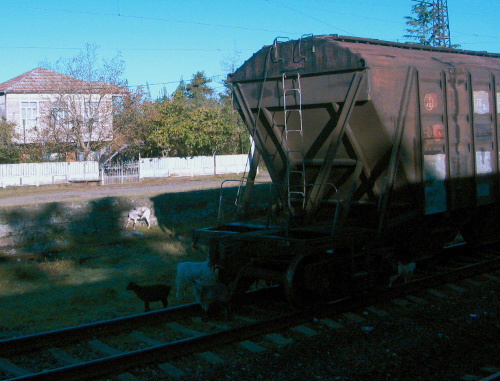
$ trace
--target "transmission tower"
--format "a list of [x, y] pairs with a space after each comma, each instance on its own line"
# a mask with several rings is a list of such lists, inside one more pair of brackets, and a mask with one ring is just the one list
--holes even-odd
[[436, 0], [430, 4], [433, 8], [432, 12], [433, 16], [433, 26], [432, 45], [440, 47], [451, 47], [450, 34], [448, 12], [447, 4], [447, 0]]

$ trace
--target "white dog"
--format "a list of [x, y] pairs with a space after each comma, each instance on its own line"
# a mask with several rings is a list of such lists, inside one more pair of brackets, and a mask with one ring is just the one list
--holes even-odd
[[138, 207], [140, 208], [135, 208], [131, 210], [128, 214], [128, 218], [126, 226], [127, 227], [132, 220], [133, 222], [133, 227], [135, 231], [137, 221], [141, 221], [142, 220], [146, 221], [149, 230], [150, 226], [150, 222], [151, 210], [147, 207]]
[[392, 285], [398, 278], [402, 277], [404, 281], [404, 283], [408, 282], [411, 278], [416, 267], [416, 264], [413, 262], [405, 264], [399, 261], [398, 264], [398, 274], [390, 277], [390, 281], [389, 286], [393, 286]]
[[207, 261], [203, 262], [182, 262], [178, 264], [177, 268], [176, 287], [177, 291], [176, 296], [179, 299], [182, 292], [183, 292], [189, 287], [193, 287], [195, 296], [196, 302], [200, 303], [200, 296], [197, 291], [199, 288], [194, 287], [196, 282], [200, 283], [200, 285], [210, 285], [215, 283], [217, 278], [216, 273], [209, 266]]

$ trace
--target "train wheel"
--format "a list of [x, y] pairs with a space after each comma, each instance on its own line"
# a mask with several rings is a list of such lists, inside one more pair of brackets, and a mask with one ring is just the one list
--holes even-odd
[[286, 273], [284, 288], [287, 299], [292, 305], [298, 308], [305, 307], [310, 307], [316, 304], [328, 301], [328, 296], [331, 289], [332, 276], [331, 269], [331, 261], [325, 261], [320, 255], [309, 254], [296, 256], [289, 266]]

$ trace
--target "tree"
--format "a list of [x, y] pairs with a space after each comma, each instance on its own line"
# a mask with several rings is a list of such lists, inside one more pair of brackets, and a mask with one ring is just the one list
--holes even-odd
[[70, 76], [64, 81], [58, 81], [52, 85], [45, 99], [42, 117], [44, 127], [39, 130], [39, 142], [59, 152], [67, 152], [73, 148], [83, 155], [83, 160], [88, 160], [92, 152], [99, 151], [110, 144], [114, 137], [112, 120], [113, 114], [113, 96], [126, 96], [126, 91], [120, 86], [125, 83], [121, 78], [124, 68], [124, 63], [119, 53], [110, 60], [98, 60], [97, 45], [87, 44], [84, 51], [72, 58], [66, 59], [61, 58], [53, 64], [45, 61], [40, 65]]
[[18, 137], [15, 131], [15, 124], [7, 122], [6, 118], [2, 115], [0, 118], [0, 163], [5, 164], [15, 163], [19, 162], [20, 155], [21, 153], [18, 145], [12, 142]]
[[230, 153], [248, 153], [250, 150], [250, 135], [239, 113], [233, 108], [233, 97], [231, 85], [226, 79], [224, 82], [224, 91], [219, 94], [221, 107], [222, 107], [222, 117], [225, 121], [224, 123], [232, 127], [231, 141], [227, 142], [232, 146], [234, 151]]
[[156, 102], [156, 109], [157, 113], [149, 128], [148, 145], [151, 153], [159, 152], [163, 157], [178, 155], [190, 156], [190, 154], [186, 148], [185, 142], [186, 140], [186, 133], [188, 133], [187, 122], [189, 119], [189, 105], [182, 88], [178, 88], [170, 98], [166, 97]]
[[[188, 94], [187, 87], [183, 79], [181, 77], [181, 79], [178, 86], [172, 95], [172, 99], [173, 99], [186, 102], [188, 98]], [[168, 97], [165, 98], [168, 99]]]
[[155, 122], [158, 117], [158, 111], [155, 103], [151, 101], [148, 95], [142, 87], [138, 87], [135, 91], [131, 91], [123, 96], [115, 100], [114, 111], [114, 138], [110, 146], [109, 153], [103, 156], [103, 161], [108, 161], [118, 154], [123, 156], [136, 158], [139, 153], [151, 154], [155, 149], [151, 150], [149, 143], [149, 136], [151, 131], [151, 127]]
[[429, 46], [444, 47], [449, 47], [456, 48], [460, 45], [450, 45], [450, 35], [448, 23], [448, 16], [446, 0], [434, 0], [430, 2], [421, 0], [412, 0], [416, 3], [412, 7], [412, 11], [416, 17], [406, 16], [405, 18], [410, 29], [405, 30], [409, 33], [403, 37], [416, 41], [420, 44]]
[[56, 62], [51, 63], [47, 60], [40, 62], [40, 66], [45, 67], [81, 80], [86, 81], [111, 84], [118, 86], [123, 86], [127, 83], [121, 78], [125, 69], [125, 63], [119, 51], [115, 56], [108, 60], [103, 58], [99, 59], [98, 51], [99, 47], [98, 45], [87, 43], [84, 49], [78, 53], [75, 57], [69, 58], [59, 58]]
[[427, 1], [417, 1], [412, 7], [412, 12], [416, 15], [415, 17], [407, 16], [405, 18], [409, 27], [406, 31], [410, 34], [405, 35], [404, 37], [409, 39], [416, 40], [419, 44], [426, 45], [431, 45], [431, 41], [430, 38], [432, 34], [433, 9]]
[[186, 86], [186, 94], [188, 98], [193, 100], [195, 106], [199, 106], [205, 104], [211, 100], [211, 96], [214, 94], [214, 90], [207, 85], [212, 81], [206, 77], [204, 72], [198, 72], [194, 74], [190, 82]]
[[[234, 126], [234, 137], [235, 141], [232, 142], [234, 147], [237, 147], [239, 153], [249, 153], [251, 144], [250, 135], [240, 115], [233, 107], [233, 98], [232, 85], [226, 78], [221, 82], [224, 87], [224, 91], [218, 95], [222, 104], [224, 116], [228, 121], [228, 123]], [[221, 63], [222, 70], [229, 74], [234, 73], [241, 64], [241, 52], [234, 46], [233, 56], [227, 56]]]
[[242, 139], [242, 129], [238, 122], [237, 115], [226, 100], [219, 99], [214, 95], [214, 91], [208, 85], [209, 81], [202, 72], [197, 72], [187, 85], [182, 80], [178, 87], [171, 97], [164, 97], [156, 103], [158, 113], [155, 121], [151, 124], [150, 147], [156, 147], [150, 151], [160, 151], [163, 156], [186, 156], [242, 153], [249, 145], [247, 138]]

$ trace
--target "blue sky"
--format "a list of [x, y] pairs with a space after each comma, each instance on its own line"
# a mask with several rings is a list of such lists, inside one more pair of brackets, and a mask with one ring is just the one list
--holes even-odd
[[[240, 64], [263, 46], [271, 44], [277, 36], [294, 39], [306, 34], [335, 34], [403, 42], [406, 26], [404, 17], [411, 15], [412, 0], [302, 1], [247, 0], [242, 2], [233, 0], [190, 1], [106, 0], [0, 0], [0, 83], [39, 66], [40, 61], [56, 62], [59, 58], [75, 57], [88, 43], [99, 45], [98, 55], [109, 60], [120, 51], [126, 65], [124, 77], [132, 87], [149, 84], [152, 97], [157, 97], [164, 86], [170, 94], [176, 88], [181, 77], [187, 81], [198, 71], [204, 71], [207, 77], [212, 78], [214, 87], [220, 89], [219, 82], [229, 73], [224, 64], [234, 59]], [[500, 13], [500, 0], [447, 0], [452, 43], [461, 45], [461, 49], [500, 52], [500, 34], [498, 24]]]

